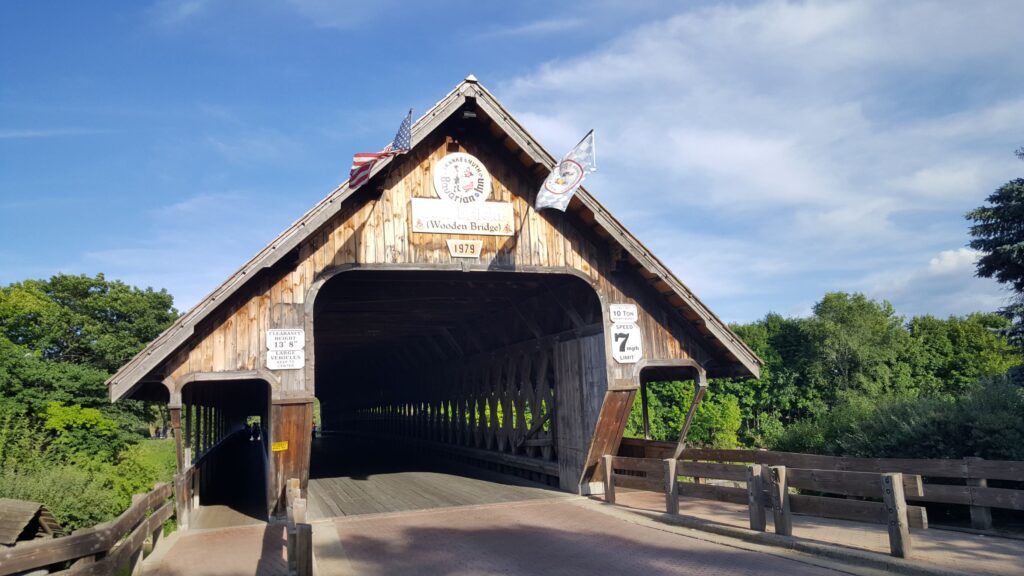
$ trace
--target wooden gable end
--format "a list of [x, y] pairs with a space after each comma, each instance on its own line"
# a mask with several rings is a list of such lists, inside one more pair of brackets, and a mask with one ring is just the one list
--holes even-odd
[[[343, 202], [335, 214], [271, 268], [264, 269], [198, 326], [192, 340], [154, 370], [153, 376], [167, 384], [173, 396], [198, 375], [229, 372], [254, 374], [271, 382], [275, 398], [306, 397], [313, 393], [311, 365], [305, 371], [265, 371], [267, 328], [306, 326], [308, 343], [312, 336], [313, 301], [319, 288], [327, 279], [349, 270], [368, 269], [533, 272], [571, 274], [587, 280], [600, 298], [606, 322], [609, 304], [636, 304], [639, 308], [645, 360], [654, 361], [692, 358], [702, 365], [714, 360], [703, 339], [625, 259], [612, 239], [598, 235], [577, 214], [534, 210], [535, 194], [544, 176], [524, 163], [517, 152], [496, 136], [495, 124], [479, 110], [476, 118], [451, 117]], [[491, 174], [493, 189], [490, 200], [512, 203], [515, 228], [512, 236], [427, 234], [413, 231], [411, 208], [412, 198], [436, 198], [432, 181], [433, 166], [451, 152], [465, 152], [479, 159]], [[609, 386], [629, 387], [635, 385], [637, 364], [607, 363]], [[477, 259], [455, 258], [448, 252], [447, 239], [481, 241], [481, 256]], [[610, 343], [606, 342], [605, 357], [610, 358]]]

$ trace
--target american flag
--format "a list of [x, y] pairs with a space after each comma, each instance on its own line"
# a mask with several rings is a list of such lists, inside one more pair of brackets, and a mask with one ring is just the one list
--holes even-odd
[[368, 180], [373, 167], [377, 161], [383, 158], [397, 155], [409, 151], [411, 144], [411, 134], [412, 112], [411, 108], [402, 123], [393, 141], [379, 153], [358, 153], [354, 155], [352, 163], [349, 181], [349, 189], [353, 190], [359, 187]]

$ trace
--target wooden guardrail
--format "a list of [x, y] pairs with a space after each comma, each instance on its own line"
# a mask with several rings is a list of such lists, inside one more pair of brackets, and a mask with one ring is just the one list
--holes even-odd
[[150, 493], [134, 496], [131, 507], [115, 519], [91, 528], [83, 529], [64, 537], [20, 543], [10, 548], [0, 548], [0, 575], [4, 576], [36, 570], [52, 570], [52, 574], [97, 575], [115, 574], [126, 567], [131, 574], [145, 554], [149, 553], [162, 535], [164, 524], [174, 513], [174, 505], [169, 499], [173, 491], [169, 483], [158, 483]]
[[[615, 503], [617, 486], [665, 493], [666, 513], [679, 514], [679, 496], [719, 500], [747, 505], [751, 530], [766, 531], [767, 511], [771, 511], [776, 534], [792, 536], [792, 514], [798, 514], [884, 524], [888, 526], [891, 555], [906, 558], [912, 553], [909, 527], [927, 528], [927, 516], [924, 508], [907, 506], [905, 495], [922, 493], [922, 480], [920, 476], [897, 473], [873, 473], [804, 469], [788, 469], [784, 466], [743, 465], [676, 461], [673, 457], [662, 460], [605, 455], [603, 461], [606, 502]], [[710, 485], [678, 481], [680, 477], [729, 480], [746, 483], [746, 487]], [[803, 494], [790, 494], [790, 488], [846, 496], [879, 499], [875, 500], [860, 500]]]
[[[686, 449], [680, 457], [680, 461], [704, 461], [785, 466], [791, 468], [880, 473], [893, 472], [921, 476], [923, 480], [923, 491], [919, 494], [908, 494], [907, 499], [913, 502], [969, 506], [972, 527], [981, 530], [992, 530], [991, 508], [1024, 511], [1024, 490], [988, 486], [988, 481], [1024, 482], [1024, 461], [999, 461], [976, 458], [954, 459], [909, 459], [840, 457], [757, 450]], [[619, 453], [624, 456], [661, 459], [672, 457], [676, 443], [623, 438]]]
[[287, 553], [289, 576], [312, 576], [313, 570], [312, 541], [312, 525], [306, 522], [307, 502], [301, 495], [300, 481], [295, 478], [290, 478], [287, 483], [286, 495], [287, 511]]

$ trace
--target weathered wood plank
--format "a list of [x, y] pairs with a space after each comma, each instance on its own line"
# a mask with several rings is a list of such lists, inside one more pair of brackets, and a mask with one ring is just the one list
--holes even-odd
[[616, 470], [635, 471], [657, 473], [661, 473], [663, 469], [663, 460], [644, 459], [615, 456], [613, 459], [613, 465]]
[[663, 492], [664, 488], [664, 478], [660, 475], [644, 477], [618, 474], [614, 475], [614, 483], [616, 487], [658, 492]]
[[746, 488], [739, 488], [733, 487], [702, 484], [697, 484], [689, 482], [677, 482], [679, 496], [721, 501], [739, 504], [745, 504], [749, 501]]
[[[793, 468], [787, 468], [787, 481], [791, 487], [801, 489], [852, 496], [881, 498], [883, 489], [879, 483], [879, 474], [867, 472], [857, 472], [830, 470], [812, 470]], [[921, 476], [917, 475], [901, 475], [905, 492], [910, 496], [923, 496]]]
[[725, 464], [698, 462], [680, 461], [679, 465], [677, 469], [679, 475], [686, 476], [715, 479], [739, 481], [745, 481], [747, 478], [747, 466], [738, 464]]

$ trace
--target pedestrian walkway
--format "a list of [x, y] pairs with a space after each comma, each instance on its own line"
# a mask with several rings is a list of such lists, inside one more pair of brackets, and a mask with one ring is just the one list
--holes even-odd
[[[912, 529], [913, 555], [911, 559], [915, 563], [972, 574], [985, 575], [1016, 576], [1024, 573], [1024, 540], [1019, 540], [932, 529], [926, 530]], [[889, 555], [887, 526], [822, 518], [793, 515], [793, 536], [816, 541]], [[750, 527], [747, 506], [702, 499], [680, 498], [680, 514], [709, 522], [746, 529]], [[654, 492], [623, 490], [616, 491], [616, 505], [632, 508], [664, 512], [664, 495]], [[768, 530], [773, 532], [772, 517], [768, 514]]]
[[159, 546], [152, 557], [146, 560], [144, 568], [146, 576], [288, 576], [285, 552], [286, 535], [284, 525], [263, 524], [204, 530], [191, 530], [177, 533]]

